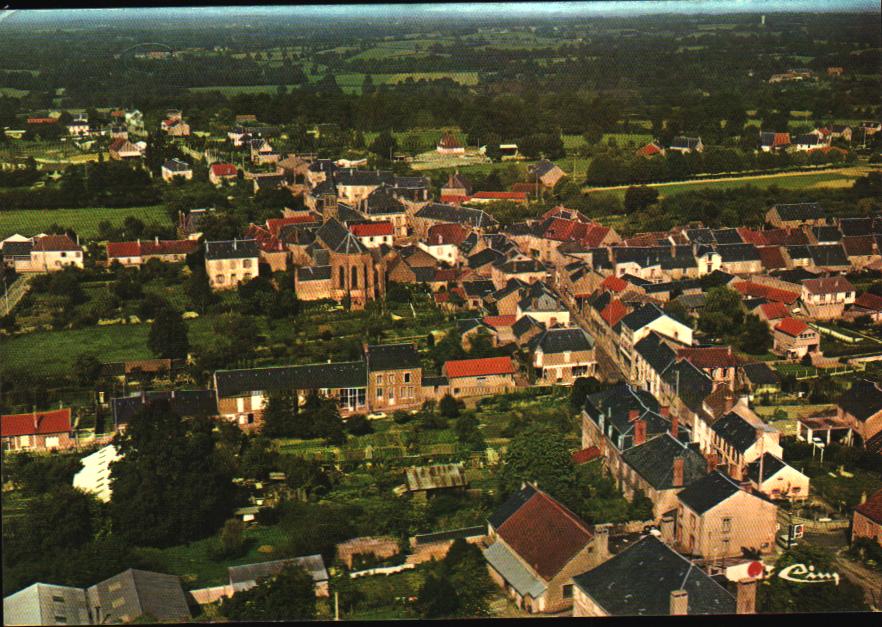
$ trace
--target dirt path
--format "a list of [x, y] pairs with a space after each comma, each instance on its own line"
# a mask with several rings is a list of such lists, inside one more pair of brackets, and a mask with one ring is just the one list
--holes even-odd
[[[801, 176], [836, 173], [846, 176], [860, 176], [877, 169], [869, 166], [856, 166], [847, 168], [820, 169], [816, 170], [778, 173], [743, 176], [737, 176], [708, 179], [696, 179], [645, 184], [649, 187], [660, 187], [684, 185], [690, 185], [711, 184], [719, 182], [730, 182], [734, 181], [743, 182], [774, 178]], [[608, 187], [586, 187], [582, 189], [582, 193], [587, 193], [624, 190], [634, 185], [620, 185]]]
[[840, 555], [837, 557], [836, 566], [840, 569], [841, 573], [845, 576], [853, 583], [863, 588], [866, 601], [874, 610], [878, 611], [882, 610], [882, 573], [871, 570], [856, 562]]

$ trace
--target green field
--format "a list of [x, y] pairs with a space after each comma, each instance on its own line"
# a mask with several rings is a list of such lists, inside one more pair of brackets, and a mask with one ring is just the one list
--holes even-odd
[[[693, 182], [651, 184], [648, 186], [658, 188], [661, 196], [668, 196], [680, 194], [685, 192], [709, 189], [718, 190], [725, 190], [737, 188], [749, 185], [763, 189], [773, 186], [777, 186], [783, 189], [805, 189], [823, 187], [841, 187], [850, 185], [858, 176], [837, 172], [823, 172], [815, 174], [794, 173], [760, 178], [750, 176], [729, 180], [713, 180]], [[590, 193], [601, 193], [613, 195], [620, 199], [624, 198], [626, 188], [605, 190], [598, 188], [589, 188]]]
[[[244, 85], [242, 86], [216, 86], [194, 87], [189, 88], [188, 91], [193, 92], [208, 92], [217, 91], [226, 96], [232, 96], [240, 94], [277, 94], [278, 85]], [[289, 90], [298, 88], [298, 85], [286, 85]]]
[[114, 226], [121, 226], [126, 217], [133, 216], [148, 224], [155, 222], [164, 225], [170, 225], [171, 223], [164, 206], [159, 205], [125, 208], [78, 208], [47, 210], [28, 210], [0, 211], [0, 240], [16, 233], [29, 236], [42, 232], [53, 224], [73, 228], [82, 238], [97, 237], [99, 222], [107, 220]]
[[0, 87], [0, 96], [6, 97], [19, 98], [26, 96], [30, 92], [27, 90], [23, 90], [14, 88], [4, 87]]

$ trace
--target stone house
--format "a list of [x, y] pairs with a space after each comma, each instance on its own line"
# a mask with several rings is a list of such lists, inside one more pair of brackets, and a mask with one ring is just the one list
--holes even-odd
[[215, 290], [235, 289], [240, 283], [246, 282], [258, 275], [259, 248], [255, 239], [239, 240], [235, 239], [231, 241], [205, 241], [205, 264], [210, 286]]
[[457, 398], [471, 396], [478, 396], [507, 393], [513, 391], [515, 387], [514, 375], [516, 370], [511, 357], [499, 357], [457, 360], [445, 362], [442, 374], [448, 379], [451, 395]]
[[364, 351], [368, 375], [368, 404], [375, 411], [389, 411], [401, 408], [417, 406], [422, 403], [422, 367], [420, 357], [413, 343], [402, 344], [366, 345]]
[[531, 361], [537, 384], [556, 384], [571, 385], [578, 377], [592, 377], [596, 371], [597, 361], [594, 351], [594, 340], [580, 328], [551, 328], [533, 338], [528, 345], [532, 355]]
[[856, 507], [853, 514], [852, 535], [852, 542], [859, 538], [864, 538], [875, 539], [878, 544], [882, 545], [882, 488], [863, 501]]
[[572, 512], [534, 485], [527, 484], [514, 494], [488, 518], [488, 546], [483, 551], [491, 577], [519, 607], [530, 613], [555, 613], [569, 609], [573, 602], [573, 576], [604, 562], [609, 556], [607, 528], [590, 528]]
[[0, 424], [3, 451], [46, 451], [67, 449], [76, 446], [71, 419], [71, 408], [61, 408], [55, 410], [3, 415]]
[[780, 321], [773, 329], [773, 343], [772, 352], [789, 359], [798, 360], [810, 353], [820, 353], [820, 334], [804, 322], [791, 317], [787, 317]]

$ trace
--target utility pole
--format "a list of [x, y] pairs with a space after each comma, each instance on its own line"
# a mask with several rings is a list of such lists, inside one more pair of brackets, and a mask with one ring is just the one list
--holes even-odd
[[339, 592], [335, 590], [335, 621], [340, 621], [339, 604]]

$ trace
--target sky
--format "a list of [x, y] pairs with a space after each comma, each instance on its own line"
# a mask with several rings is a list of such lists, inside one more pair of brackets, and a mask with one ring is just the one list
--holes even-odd
[[[471, 3], [406, 4], [283, 6], [185, 7], [137, 9], [95, 9], [109, 19], [148, 18], [172, 12], [194, 16], [224, 15], [228, 17], [238, 15], [263, 16], [336, 17], [376, 19], [387, 17], [417, 17], [421, 14], [427, 17], [442, 14], [464, 18], [486, 19], [502, 15], [509, 17], [552, 16], [617, 16], [663, 14], [714, 14], [737, 13], [816, 12], [880, 12], [879, 0], [654, 0], [646, 1], [536, 2], [510, 3], [475, 2]], [[72, 18], [83, 20], [85, 9], [68, 9], [24, 12], [0, 11], [0, 23], [17, 12], [15, 21], [40, 22], [62, 22]]]

